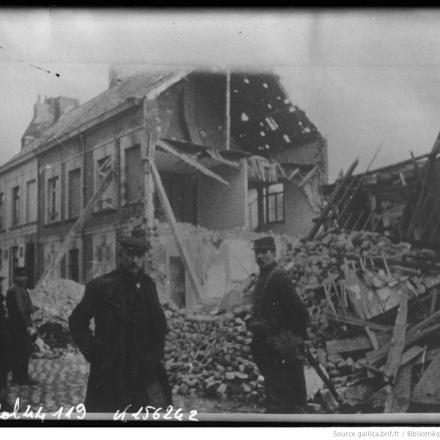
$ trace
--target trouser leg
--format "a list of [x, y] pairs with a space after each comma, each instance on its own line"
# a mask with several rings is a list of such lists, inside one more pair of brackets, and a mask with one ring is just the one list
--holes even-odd
[[19, 381], [27, 379], [29, 376], [28, 372], [30, 355], [25, 352], [21, 352], [17, 351], [14, 356], [13, 369], [13, 379]]
[[291, 362], [283, 364], [274, 362], [270, 367], [266, 369], [265, 380], [265, 395], [266, 393], [265, 404], [266, 412], [273, 413], [303, 413], [307, 404], [307, 399], [304, 370], [302, 364], [298, 362]]

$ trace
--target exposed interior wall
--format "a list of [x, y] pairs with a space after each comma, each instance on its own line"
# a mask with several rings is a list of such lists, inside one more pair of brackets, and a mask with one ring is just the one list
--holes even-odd
[[[237, 284], [248, 278], [250, 274], [257, 270], [252, 248], [252, 240], [259, 235], [243, 231], [215, 231], [187, 224], [179, 223], [179, 230], [184, 244], [202, 289], [201, 304], [218, 304], [223, 297]], [[157, 282], [159, 294], [162, 299], [171, 299], [181, 306], [191, 307], [197, 305], [197, 295], [189, 276], [186, 272], [184, 265], [168, 224], [162, 223], [157, 226], [157, 236], [152, 240], [153, 248], [152, 254], [154, 270], [152, 276]]]
[[246, 169], [243, 165], [238, 169], [233, 168], [226, 166], [220, 166], [212, 170], [229, 183], [229, 187], [224, 185], [210, 177], [202, 176], [198, 177], [197, 196], [197, 223], [201, 226], [209, 229], [220, 230], [225, 230], [239, 228], [243, 228], [247, 226], [247, 180]]

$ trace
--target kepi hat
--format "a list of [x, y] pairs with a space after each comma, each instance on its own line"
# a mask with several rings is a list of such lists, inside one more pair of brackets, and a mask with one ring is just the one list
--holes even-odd
[[276, 249], [275, 241], [273, 237], [271, 236], [267, 236], [255, 240], [254, 243], [254, 250], [260, 249], [267, 250], [271, 250], [275, 251]]
[[131, 235], [124, 236], [118, 239], [118, 242], [125, 247], [130, 251], [135, 251], [139, 252], [141, 251], [146, 252], [151, 249], [151, 245], [147, 239], [145, 230], [138, 228], [132, 230]]

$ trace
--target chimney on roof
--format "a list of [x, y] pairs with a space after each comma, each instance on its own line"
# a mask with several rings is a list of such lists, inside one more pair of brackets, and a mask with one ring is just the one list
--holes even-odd
[[48, 97], [44, 96], [44, 100], [42, 102], [39, 94], [38, 99], [34, 106], [34, 110], [33, 119], [25, 131], [21, 139], [21, 147], [23, 149], [33, 141], [40, 138], [44, 131], [57, 122], [60, 117], [67, 112], [75, 107], [79, 106], [79, 100], [74, 98], [59, 96], [61, 97]]

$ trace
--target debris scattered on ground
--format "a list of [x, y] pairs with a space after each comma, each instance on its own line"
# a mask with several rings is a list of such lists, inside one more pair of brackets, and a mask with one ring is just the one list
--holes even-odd
[[[440, 286], [440, 264], [436, 253], [428, 249], [413, 249], [409, 243], [397, 243], [382, 234], [363, 231], [343, 232], [333, 231], [311, 241], [302, 241], [286, 236], [278, 236], [281, 265], [285, 267], [308, 309], [311, 319], [306, 346], [332, 383], [344, 405], [323, 385], [309, 402], [320, 411], [329, 412], [354, 411], [405, 412], [415, 405], [437, 404], [436, 372], [433, 366], [437, 365], [439, 352], [440, 312], [437, 297]], [[252, 359], [250, 351], [251, 334], [247, 331], [245, 323], [250, 311], [247, 301], [256, 277], [251, 277], [224, 297], [212, 314], [203, 309], [190, 313], [169, 303], [164, 305], [170, 330], [165, 349], [165, 364], [175, 393], [193, 398], [220, 398], [261, 408], [264, 381]], [[66, 320], [83, 295], [84, 286], [68, 280], [57, 280], [48, 283], [41, 291], [33, 293], [33, 301], [39, 308], [35, 318], [40, 336], [37, 342], [41, 352], [54, 356], [71, 349]]]
[[170, 329], [167, 339], [165, 357], [165, 366], [169, 374], [174, 393], [185, 396], [228, 399], [248, 405], [259, 406], [263, 393], [263, 379], [252, 359], [249, 346], [251, 339], [251, 334], [246, 330], [245, 321], [249, 314], [249, 307], [240, 307], [233, 313], [228, 313], [221, 316], [197, 315], [187, 317], [184, 310], [179, 310], [166, 303], [165, 311]]
[[361, 411], [400, 412], [405, 411], [413, 404], [433, 403], [432, 396], [411, 395], [411, 390], [427, 389], [426, 385], [417, 385], [439, 345], [435, 336], [440, 329], [440, 313], [438, 309], [437, 293], [440, 286], [440, 264], [434, 251], [427, 249], [413, 249], [409, 243], [395, 243], [382, 234], [363, 231], [329, 232], [319, 239], [302, 243], [299, 247], [287, 245], [281, 257], [281, 264], [287, 268], [291, 277], [308, 308], [311, 319], [307, 344], [311, 352], [324, 368], [345, 404], [343, 409], [325, 388], [318, 393], [315, 400], [329, 412], [344, 411]]
[[76, 305], [79, 303], [84, 293], [85, 286], [71, 280], [61, 279], [48, 280], [38, 291], [31, 292], [31, 297], [34, 304], [38, 309], [34, 314], [33, 318], [38, 330], [39, 339], [43, 341], [36, 344], [38, 349], [37, 356], [53, 357], [60, 356], [67, 349], [72, 346], [72, 341], [68, 327], [68, 318]]

